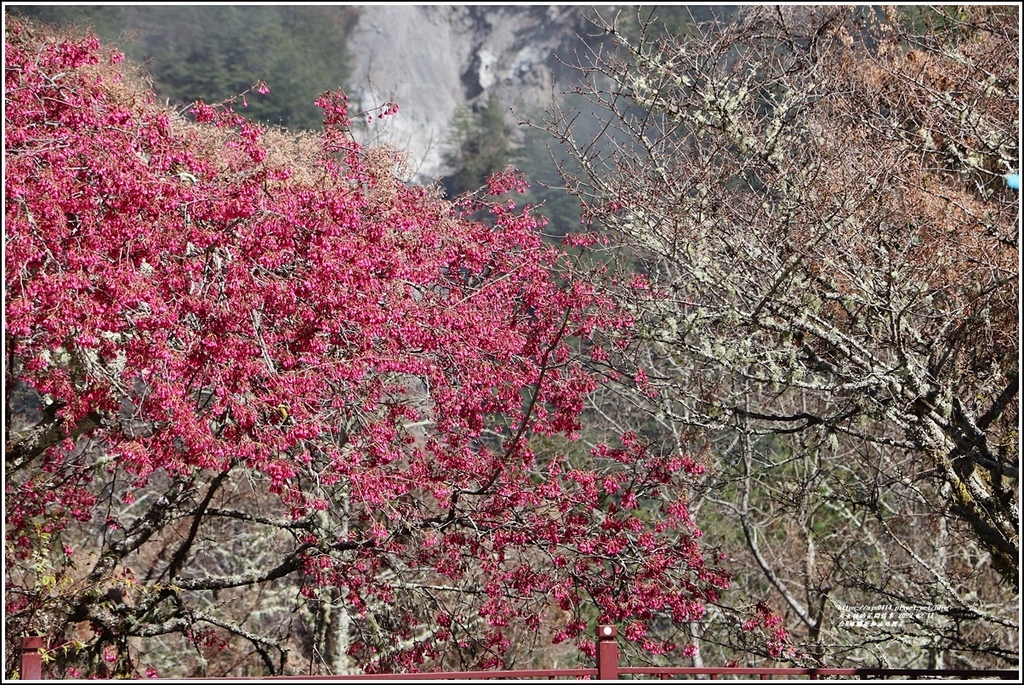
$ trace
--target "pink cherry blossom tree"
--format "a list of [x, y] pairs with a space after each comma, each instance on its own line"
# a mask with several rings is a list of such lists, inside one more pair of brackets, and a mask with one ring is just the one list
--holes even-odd
[[[347, 134], [349, 115], [343, 94], [323, 94], [324, 133], [294, 136], [248, 123], [228, 105], [195, 104], [186, 117], [167, 110], [122, 79], [119, 54], [103, 51], [96, 40], [59, 40], [12, 20], [5, 43], [5, 576], [7, 645], [28, 632], [45, 634], [51, 667], [75, 675], [243, 675], [510, 665], [511, 637], [559, 622], [552, 639], [588, 648], [594, 621], [618, 622], [649, 653], [687, 647], [645, 637], [650, 622], [684, 625], [698, 620], [728, 580], [703, 554], [687, 506], [687, 479], [701, 468], [685, 454], [654, 452], [631, 433], [616, 444], [556, 453], [534, 450], [537, 436], [558, 436], [570, 446], [580, 430], [584, 396], [596, 386], [588, 364], [623, 337], [630, 319], [597, 292], [569, 255], [541, 241], [537, 217], [513, 203], [524, 182], [512, 171], [495, 176], [481, 193], [454, 204], [397, 179], [398, 154], [360, 146]], [[14, 654], [7, 652], [6, 674], [16, 671]]]

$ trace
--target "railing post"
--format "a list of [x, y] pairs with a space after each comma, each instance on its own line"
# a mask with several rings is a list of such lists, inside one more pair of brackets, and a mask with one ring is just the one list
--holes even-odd
[[617, 680], [619, 676], [618, 666], [619, 652], [617, 641], [617, 627], [610, 625], [598, 625], [597, 630], [597, 678], [602, 681], [609, 680]]
[[42, 680], [42, 656], [40, 652], [44, 639], [40, 636], [26, 636], [21, 639], [21, 657], [20, 680]]

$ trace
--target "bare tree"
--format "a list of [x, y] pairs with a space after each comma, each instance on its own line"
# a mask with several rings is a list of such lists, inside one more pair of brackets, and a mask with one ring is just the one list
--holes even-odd
[[[788, 9], [752, 7], [731, 24], [699, 24], [685, 37], [626, 36], [613, 20], [596, 20], [614, 46], [582, 60], [580, 94], [591, 107], [555, 112], [545, 126], [569, 151], [564, 181], [604, 233], [589, 249], [609, 266], [607, 287], [633, 310], [643, 341], [627, 351], [612, 374], [632, 380], [594, 399], [605, 414], [624, 422], [644, 420], [652, 434], [715, 455], [700, 507], [702, 526], [738, 556], [739, 583], [752, 603], [768, 597], [788, 611], [788, 623], [813, 661], [971, 667], [1016, 662], [1018, 567], [1018, 204], [1002, 177], [1018, 167], [1018, 9], [1006, 7], [894, 10], [830, 7]], [[577, 134], [593, 116], [606, 123], [597, 137]], [[712, 636], [725, 634], [705, 628], [702, 645], [711, 650]]]

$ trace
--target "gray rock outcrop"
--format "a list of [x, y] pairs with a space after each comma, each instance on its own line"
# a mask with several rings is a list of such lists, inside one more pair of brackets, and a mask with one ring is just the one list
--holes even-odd
[[[459, 6], [369, 5], [363, 7], [360, 19], [348, 38], [351, 67], [350, 113], [372, 112], [354, 123], [353, 131], [361, 141], [385, 142], [407, 152], [413, 180], [422, 181], [437, 179], [453, 171], [445, 164], [445, 148], [451, 133], [451, 122], [458, 109], [487, 101], [492, 96], [519, 114], [536, 114], [550, 105], [556, 91], [557, 55], [571, 55], [584, 8], [577, 6]], [[400, 105], [398, 115], [379, 119], [373, 109], [389, 101]]]

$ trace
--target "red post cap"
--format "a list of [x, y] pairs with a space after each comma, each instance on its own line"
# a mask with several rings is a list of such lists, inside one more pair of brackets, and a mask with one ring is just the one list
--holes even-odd
[[43, 644], [43, 636], [23, 636], [21, 642], [21, 650], [38, 650], [42, 648]]

